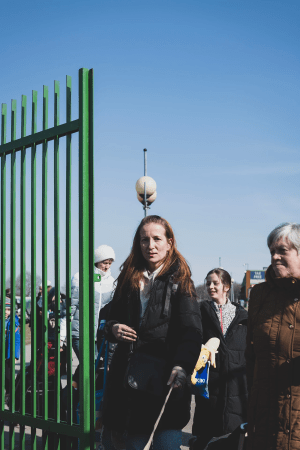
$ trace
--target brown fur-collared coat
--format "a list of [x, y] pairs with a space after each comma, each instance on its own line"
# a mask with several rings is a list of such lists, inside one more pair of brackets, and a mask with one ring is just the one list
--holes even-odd
[[246, 357], [249, 395], [248, 416], [248, 437], [247, 450], [293, 450], [300, 449], [300, 280], [293, 278], [276, 278], [271, 265], [266, 272], [266, 282], [255, 286], [252, 290], [249, 303], [249, 310]]

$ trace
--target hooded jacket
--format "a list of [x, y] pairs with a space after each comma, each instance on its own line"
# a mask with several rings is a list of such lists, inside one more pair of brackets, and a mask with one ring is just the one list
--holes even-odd
[[[101, 282], [94, 282], [95, 296], [94, 294], [95, 308], [94, 335], [96, 341], [100, 310], [110, 302], [112, 298], [112, 294], [114, 287], [114, 278], [112, 277], [110, 269], [108, 271], [104, 272], [94, 266], [94, 274], [101, 274]], [[79, 273], [76, 273], [72, 279], [71, 294], [71, 316], [73, 317], [72, 326], [72, 338], [79, 339]]]
[[251, 292], [249, 304], [249, 317], [246, 358], [247, 362], [247, 375], [250, 393], [248, 411], [248, 439], [247, 450], [296, 450], [300, 449], [300, 300], [300, 280], [295, 278], [277, 278], [271, 265], [266, 272], [266, 281], [254, 287]]
[[[112, 303], [108, 321], [105, 328], [105, 333], [110, 342], [116, 342], [111, 327], [116, 323], [122, 323], [134, 328], [139, 336], [134, 347], [149, 354], [166, 360], [169, 376], [174, 366], [179, 365], [190, 375], [197, 361], [201, 346], [201, 321], [199, 308], [196, 297], [191, 298], [188, 294], [182, 291], [179, 284], [177, 291], [172, 293], [169, 307], [166, 308], [166, 295], [170, 277], [178, 270], [178, 263], [174, 263], [168, 272], [155, 278], [146, 310], [140, 324], [140, 297], [139, 292], [124, 288], [123, 292], [127, 292], [126, 296], [119, 300], [115, 297]], [[134, 396], [124, 384], [124, 377], [127, 364], [130, 344], [120, 341], [119, 342], [110, 367], [104, 403], [104, 424], [112, 429], [122, 431], [126, 430], [131, 434], [142, 434], [151, 432], [164, 402], [165, 396], [150, 395], [140, 391], [135, 391]], [[159, 425], [160, 429], [181, 429], [188, 423], [190, 416], [190, 400], [191, 396], [186, 385], [183, 389], [173, 391]]]
[[196, 396], [196, 408], [193, 427], [193, 434], [199, 436], [199, 439], [203, 446], [213, 437], [220, 436], [234, 431], [241, 423], [246, 422], [247, 404], [247, 389], [245, 351], [246, 345], [247, 319], [248, 315], [246, 310], [236, 303], [233, 303], [236, 307], [235, 315], [228, 328], [225, 336], [223, 335], [218, 317], [211, 301], [202, 301], [200, 305], [203, 327], [203, 343], [206, 343], [210, 338], [215, 337], [220, 338], [220, 344], [216, 358], [216, 368], [210, 367], [208, 388], [209, 392], [209, 400], [200, 396]]
[[[56, 337], [55, 328], [55, 287], [52, 287], [47, 295], [48, 297], [48, 341], [55, 341]], [[43, 298], [44, 297], [40, 296], [37, 302], [37, 348], [41, 347], [42, 343], [43, 327], [43, 319], [42, 315], [43, 305]], [[60, 326], [60, 346], [62, 346], [66, 339], [66, 303], [64, 298], [60, 298], [60, 318], [59, 322]]]
[[[6, 359], [10, 359], [11, 336], [10, 334], [11, 320], [10, 315], [5, 321], [5, 336], [6, 356], [5, 354]], [[15, 318], [15, 358], [18, 359], [20, 358], [20, 320], [16, 313]], [[0, 325], [0, 331], [1, 329], [1, 323]]]

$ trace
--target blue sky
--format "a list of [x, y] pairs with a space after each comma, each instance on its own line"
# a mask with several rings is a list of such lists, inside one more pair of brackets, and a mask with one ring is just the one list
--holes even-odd
[[[222, 266], [230, 272], [235, 280], [242, 281], [245, 262], [252, 269], [259, 269], [269, 264], [269, 255], [266, 245], [267, 234], [278, 224], [285, 221], [299, 222], [299, 179], [300, 169], [299, 146], [299, 118], [300, 92], [299, 77], [300, 5], [299, 1], [215, 0], [208, 1], [190, 0], [141, 0], [63, 1], [39, 2], [30, 0], [6, 2], [1, 8], [0, 102], [9, 104], [12, 97], [17, 99], [19, 108], [22, 93], [28, 96], [28, 133], [30, 129], [30, 98], [32, 89], [38, 89], [41, 109], [42, 85], [48, 85], [52, 102], [54, 78], [61, 82], [61, 122], [64, 121], [65, 75], [71, 75], [73, 80], [73, 118], [77, 118], [78, 68], [95, 68], [95, 246], [106, 243], [114, 247], [117, 257], [113, 270], [114, 276], [129, 252], [134, 232], [144, 212], [136, 198], [135, 182], [143, 173], [143, 147], [148, 148], [148, 172], [157, 182], [157, 199], [150, 211], [166, 218], [174, 228], [179, 248], [190, 264], [196, 284], [202, 282], [207, 272], [218, 265], [222, 256]], [[73, 274], [78, 268], [77, 245], [77, 140], [73, 138]], [[54, 279], [52, 225], [49, 217], [49, 278]], [[64, 182], [63, 141], [61, 147], [61, 186]], [[61, 278], [64, 283], [63, 229], [61, 233], [62, 271]], [[49, 176], [49, 213], [51, 217], [51, 180]], [[64, 202], [62, 198], [62, 228], [64, 223]], [[30, 198], [28, 193], [28, 230]], [[42, 196], [38, 188], [38, 202]], [[28, 235], [28, 263], [30, 240]], [[54, 121], [49, 116], [49, 127]]]

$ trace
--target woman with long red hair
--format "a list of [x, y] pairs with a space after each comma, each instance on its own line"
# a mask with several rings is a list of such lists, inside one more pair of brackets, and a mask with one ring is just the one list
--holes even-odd
[[179, 450], [181, 443], [181, 429], [188, 423], [190, 416], [190, 395], [186, 382], [187, 375], [192, 373], [200, 352], [202, 337], [200, 311], [188, 264], [177, 249], [174, 233], [169, 223], [159, 216], [148, 216], [142, 220], [136, 231], [131, 252], [121, 268], [105, 332], [109, 341], [119, 343], [110, 367], [104, 406], [104, 425], [112, 431], [113, 442], [118, 446], [117, 436], [125, 432], [126, 450], [142, 450], [147, 443], [170, 386], [174, 387], [154, 438], [153, 448], [159, 450], [170, 449]]

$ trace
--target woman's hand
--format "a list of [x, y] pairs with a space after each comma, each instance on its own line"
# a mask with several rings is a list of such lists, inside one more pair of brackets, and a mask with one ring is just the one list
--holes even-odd
[[137, 335], [135, 330], [124, 324], [121, 324], [117, 323], [119, 324], [114, 324], [112, 328], [112, 332], [117, 340], [121, 341], [125, 341], [133, 342], [137, 340]]
[[186, 382], [187, 375], [184, 369], [179, 366], [174, 366], [176, 367], [173, 367], [169, 380], [168, 379], [167, 385], [173, 385], [174, 388], [182, 388]]

